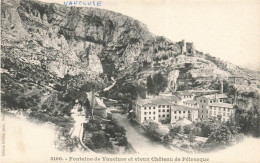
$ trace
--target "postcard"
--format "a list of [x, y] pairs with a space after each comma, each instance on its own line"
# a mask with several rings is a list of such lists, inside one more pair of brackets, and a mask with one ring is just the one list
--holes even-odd
[[1, 151], [1, 162], [6, 163], [56, 163], [128, 163], [162, 162], [171, 163], [255, 163], [260, 162], [260, 51], [260, 1], [256, 0], [245, 1], [235, 0], [231, 1], [219, 0], [97, 0], [1, 0]]

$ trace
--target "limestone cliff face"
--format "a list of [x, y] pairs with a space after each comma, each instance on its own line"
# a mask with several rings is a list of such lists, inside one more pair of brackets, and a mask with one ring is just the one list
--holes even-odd
[[[86, 8], [66, 7], [63, 5], [44, 3], [32, 0], [3, 0], [1, 6], [2, 48], [2, 60], [3, 66], [7, 59], [11, 65], [27, 69], [28, 73], [33, 72], [38, 72], [40, 76], [45, 76], [36, 80], [44, 80], [47, 75], [40, 75], [40, 72], [49, 73], [53, 76], [62, 78], [67, 74], [74, 76], [79, 76], [85, 81], [91, 76], [97, 76], [101, 79], [106, 77], [108, 80], [112, 77], [116, 80], [119, 85], [114, 87], [118, 89], [128, 84], [137, 86], [141, 88], [145, 88], [147, 76], [155, 71], [161, 71], [168, 79], [169, 83], [168, 87], [175, 90], [176, 80], [180, 78], [192, 78], [192, 81], [197, 80], [204, 80], [206, 76], [213, 80], [217, 77], [226, 78], [235, 71], [228, 68], [224, 62], [196, 50], [194, 44], [185, 41], [175, 42], [160, 36], [155, 36], [149, 32], [144, 24], [134, 19], [115, 12], [94, 8]], [[188, 70], [185, 69], [185, 64], [191, 64]], [[126, 94], [133, 89], [123, 90]], [[80, 82], [76, 81], [72, 84], [77, 84]]]
[[25, 62], [31, 63], [35, 60], [40, 61], [41, 66], [44, 66], [49, 71], [62, 78], [65, 74], [76, 75], [83, 73], [107, 73], [112, 76], [128, 67], [134, 63], [141, 52], [142, 43], [152, 35], [146, 29], [145, 25], [133, 19], [114, 12], [104, 10], [89, 8], [79, 8], [67, 7], [55, 4], [47, 4], [34, 1], [12, 1], [4, 0], [2, 4], [2, 13], [3, 41], [4, 45], [11, 45], [15, 51], [13, 54], [9, 54], [11, 49], [4, 48], [3, 53], [18, 59], [23, 58]]

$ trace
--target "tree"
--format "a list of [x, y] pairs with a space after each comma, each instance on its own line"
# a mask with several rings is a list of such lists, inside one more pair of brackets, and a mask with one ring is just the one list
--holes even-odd
[[225, 124], [222, 124], [221, 126], [213, 130], [211, 134], [209, 136], [206, 143], [211, 144], [211, 143], [217, 145], [225, 145], [231, 143], [231, 142], [233, 138], [233, 136], [231, 132]]
[[119, 144], [117, 145], [122, 146], [127, 146], [128, 142], [126, 137], [125, 136], [121, 136], [121, 138], [120, 136], [118, 142], [119, 140]]
[[195, 139], [196, 137], [194, 132], [192, 130], [188, 135], [187, 137], [189, 142], [190, 142], [190, 144], [195, 141]]
[[163, 136], [163, 143], [167, 145], [172, 143], [173, 138], [168, 134], [167, 134]]
[[84, 126], [83, 126], [86, 131], [90, 131], [93, 132], [101, 130], [102, 128], [101, 124], [97, 121], [95, 120], [90, 120], [89, 123], [84, 124]]
[[148, 93], [152, 94], [156, 94], [157, 95], [162, 91], [164, 91], [167, 86], [168, 81], [167, 80], [161, 73], [161, 72], [158, 73], [153, 75], [153, 76], [152, 78], [150, 74], [147, 78], [147, 87]]
[[109, 142], [109, 138], [105, 133], [104, 131], [96, 131], [98, 132], [93, 132], [91, 139], [93, 142], [96, 149], [106, 148], [106, 144]]

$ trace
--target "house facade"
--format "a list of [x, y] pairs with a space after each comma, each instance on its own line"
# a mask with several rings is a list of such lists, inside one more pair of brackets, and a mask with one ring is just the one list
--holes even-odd
[[196, 120], [198, 116], [198, 109], [196, 109], [184, 106], [178, 105], [169, 101], [169, 100], [162, 97], [157, 97], [159, 98], [147, 99], [140, 99], [136, 101], [135, 107], [135, 111], [137, 119], [140, 123], [142, 123], [147, 120], [152, 120], [156, 122], [159, 122], [169, 118], [171, 119], [171, 123], [175, 123], [178, 119], [183, 118], [183, 117], [188, 118], [192, 121]]
[[229, 120], [230, 119], [235, 117], [235, 108], [234, 110], [233, 105], [226, 103], [213, 103], [209, 105], [209, 109], [208, 116], [211, 117], [215, 117], [222, 121], [223, 122], [225, 122]]
[[197, 98], [198, 108], [199, 109], [198, 113], [198, 117], [202, 120], [207, 120], [209, 118], [208, 113], [208, 106], [213, 103], [224, 103], [228, 101], [228, 97], [224, 94], [212, 94], [210, 95], [205, 95]]

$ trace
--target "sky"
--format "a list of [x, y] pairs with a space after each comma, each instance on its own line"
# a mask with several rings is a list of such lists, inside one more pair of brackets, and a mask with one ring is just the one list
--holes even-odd
[[[164, 36], [173, 41], [179, 41], [184, 39], [188, 42], [193, 42], [197, 50], [210, 54], [237, 65], [244, 66], [260, 70], [260, 0], [246, 0], [248, 1], [236, 0], [215, 0], [211, 1], [205, 0], [102, 0], [102, 8], [118, 12], [129, 16], [141, 21], [146, 24], [149, 30], [156, 35]], [[63, 4], [65, 0], [57, 0], [56, 2]], [[40, 0], [43, 1], [54, 2], [54, 0]]]

